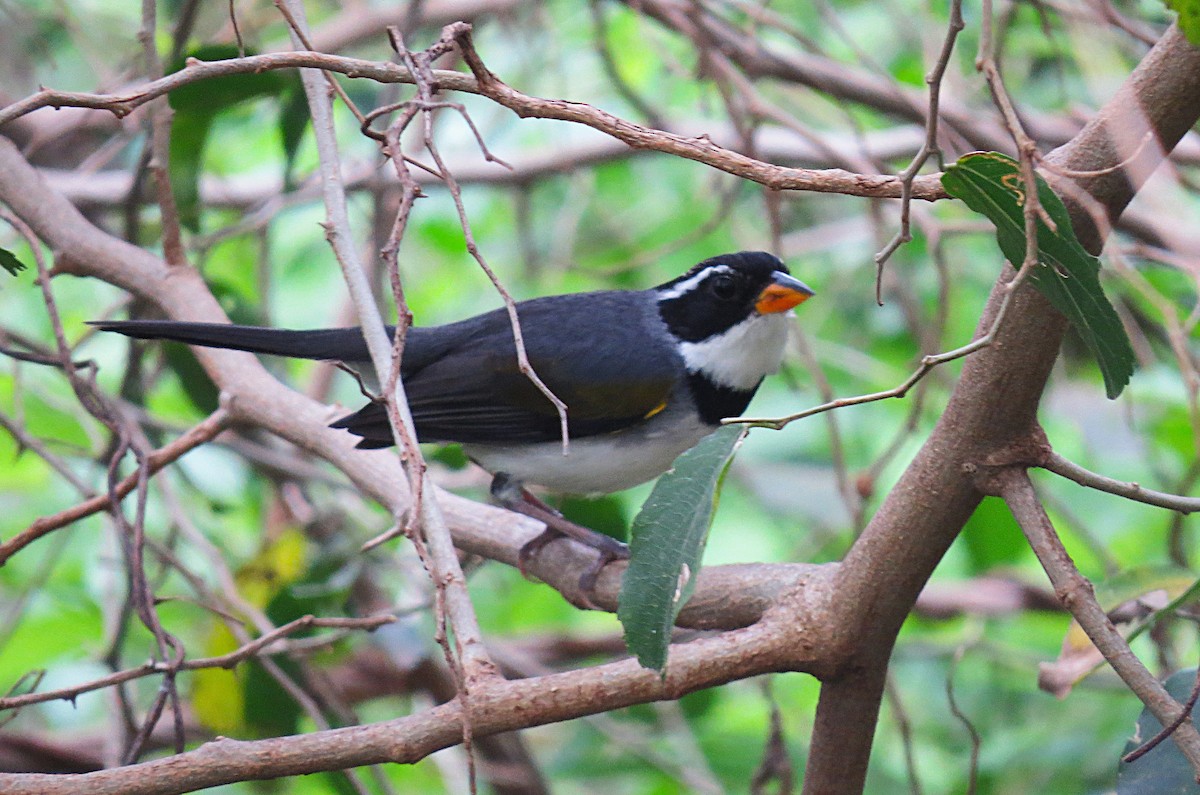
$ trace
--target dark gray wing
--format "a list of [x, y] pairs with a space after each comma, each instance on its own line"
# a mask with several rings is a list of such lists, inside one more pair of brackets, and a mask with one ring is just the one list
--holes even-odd
[[[570, 436], [577, 438], [623, 429], [664, 408], [683, 366], [649, 293], [613, 291], [535, 299], [517, 305], [529, 361], [541, 379], [567, 406]], [[560, 438], [560, 421], [554, 406], [518, 368], [511, 327], [506, 311], [498, 310], [462, 322], [428, 329], [430, 339], [411, 339], [405, 355], [404, 384], [420, 440], [497, 443], [554, 441]], [[334, 424], [362, 437], [361, 447], [381, 447], [393, 444], [383, 406], [372, 404]], [[422, 354], [409, 360], [409, 349]]]
[[[541, 379], [567, 405], [570, 435], [582, 437], [619, 430], [663, 409], [683, 367], [651, 294], [644, 292], [609, 291], [548, 297], [518, 303], [518, 311], [529, 361]], [[552, 441], [560, 438], [560, 424], [556, 408], [519, 369], [510, 321], [505, 310], [497, 310], [444, 326], [410, 328], [407, 336], [401, 371], [420, 440], [498, 443]], [[162, 320], [98, 321], [96, 327], [138, 338], [171, 340], [190, 344], [301, 358], [359, 363], [370, 359], [359, 328], [296, 330]], [[382, 404], [371, 404], [333, 424], [362, 437], [359, 447], [389, 447], [393, 440]]]

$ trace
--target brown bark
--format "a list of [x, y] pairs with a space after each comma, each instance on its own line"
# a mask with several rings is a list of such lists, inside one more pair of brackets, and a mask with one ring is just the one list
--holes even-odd
[[[553, 722], [685, 693], [770, 671], [807, 671], [823, 680], [804, 791], [853, 794], [863, 786], [887, 664], [896, 635], [927, 579], [982, 497], [975, 474], [980, 466], [1020, 460], [1021, 451], [1037, 434], [1036, 410], [1065, 329], [1065, 322], [1032, 287], [1024, 286], [1014, 293], [1009, 316], [990, 347], [968, 358], [958, 385], [938, 425], [842, 564], [722, 567], [702, 572], [696, 598], [681, 617], [687, 625], [731, 630], [673, 648], [665, 680], [629, 661], [515, 682], [490, 683], [472, 695], [469, 720], [476, 736]], [[187, 791], [234, 781], [278, 777], [387, 761], [409, 762], [462, 740], [461, 705], [454, 702], [396, 721], [249, 743], [220, 740], [168, 759], [80, 776], [0, 776], [3, 792], [167, 793]], [[1068, 168], [1099, 170], [1125, 160], [1147, 128], [1155, 131], [1164, 146], [1138, 155], [1134, 177], [1112, 174], [1080, 182], [1109, 219], [1118, 216], [1150, 169], [1200, 116], [1200, 54], [1172, 27], [1098, 117], [1052, 158]], [[153, 303], [169, 317], [218, 321], [225, 317], [196, 272], [167, 266], [155, 256], [101, 232], [49, 187], [10, 144], [0, 141], [0, 198], [55, 250], [59, 271], [103, 279]], [[326, 408], [279, 385], [249, 354], [205, 349], [197, 355], [226, 396], [232, 418], [265, 427], [342, 469], [365, 492], [393, 509], [407, 502], [407, 491], [394, 454], [356, 452], [341, 435], [322, 429], [329, 418]], [[460, 548], [510, 563], [538, 527], [528, 520], [448, 495], [439, 496]], [[578, 105], [535, 100], [496, 86], [478, 86], [461, 74], [454, 79], [523, 113], [609, 126], [633, 145], [645, 145], [653, 133]], [[591, 557], [567, 542], [554, 542], [533, 571], [568, 594]], [[1072, 218], [1089, 248], [1098, 249], [1107, 230], [1080, 203], [1073, 203]], [[708, 162], [718, 156], [704, 144], [667, 135], [656, 148]], [[979, 328], [988, 329], [1013, 275], [1008, 269], [996, 284]], [[612, 566], [600, 581], [597, 602], [614, 605], [619, 568]], [[892, 183], [855, 186], [862, 195], [885, 195]], [[378, 69], [395, 80], [395, 69]]]
[[[973, 478], [978, 467], [1040, 435], [1035, 414], [1067, 325], [1065, 319], [1028, 283], [1013, 294], [1013, 306], [993, 345], [967, 358], [961, 378], [938, 425], [837, 570], [834, 599], [839, 675], [823, 683], [809, 757], [805, 793], [859, 793], [864, 781], [886, 665], [895, 637], [922, 587], [983, 496]], [[1074, 170], [1102, 170], [1126, 160], [1148, 128], [1154, 130], [1162, 147], [1146, 147], [1137, 161], [1138, 175], [1130, 179], [1121, 170], [1084, 181], [1078, 187], [1112, 219], [1120, 214], [1150, 170], [1200, 117], [1200, 52], [1173, 26], [1148, 54], [1120, 90], [1078, 136], [1051, 155], [1052, 162]], [[1078, 202], [1067, 202], [1072, 221], [1086, 247], [1098, 253], [1105, 233], [1091, 221], [1091, 213]], [[993, 289], [976, 333], [987, 331], [1015, 273], [1007, 267]]]

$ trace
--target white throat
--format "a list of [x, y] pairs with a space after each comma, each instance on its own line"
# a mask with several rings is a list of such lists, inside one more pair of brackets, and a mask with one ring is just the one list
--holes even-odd
[[789, 325], [788, 320], [793, 315], [791, 311], [764, 315], [754, 315], [724, 332], [699, 342], [683, 342], [680, 349], [688, 371], [702, 373], [718, 386], [744, 391], [754, 389], [765, 376], [777, 372], [782, 363]]

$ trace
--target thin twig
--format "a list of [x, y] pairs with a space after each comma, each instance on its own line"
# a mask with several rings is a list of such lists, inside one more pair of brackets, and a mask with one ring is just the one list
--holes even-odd
[[910, 215], [913, 181], [920, 170], [931, 157], [937, 157], [941, 168], [941, 152], [938, 142], [938, 112], [942, 82], [958, 35], [965, 27], [962, 15], [961, 0], [950, 0], [950, 11], [948, 27], [939, 56], [932, 70], [925, 77], [929, 90], [929, 97], [924, 142], [908, 166], [898, 175], [901, 183], [901, 201], [900, 230], [874, 257], [876, 268], [876, 303], [882, 306], [882, 276], [885, 263], [900, 246], [912, 241]]
[[[20, 423], [0, 411], [0, 427], [7, 431], [17, 443], [20, 450], [29, 450], [45, 461], [57, 473], [86, 497], [92, 497], [94, 493], [90, 486], [85, 482], [60, 458], [56, 455], [39, 439], [27, 431]], [[0, 543], [0, 566], [5, 559], [3, 552], [5, 546]]]
[[958, 705], [954, 689], [954, 676], [958, 666], [962, 660], [967, 648], [965, 644], [959, 646], [955, 651], [947, 671], [945, 682], [945, 689], [948, 705], [952, 715], [966, 728], [971, 740], [971, 750], [966, 795], [974, 795], [977, 789], [979, 759], [982, 741], [979, 733], [973, 723]]
[[[111, 490], [51, 516], [39, 518], [22, 532], [0, 545], [0, 566], [24, 547], [52, 531], [71, 524], [85, 517], [112, 508], [114, 496], [119, 501], [137, 488], [139, 475], [135, 472], [122, 480]], [[203, 421], [172, 442], [148, 454], [146, 458], [147, 473], [152, 475], [190, 451], [219, 435], [227, 426], [230, 417], [226, 409], [220, 408]]]
[[1154, 749], [1164, 740], [1171, 736], [1185, 721], [1189, 719], [1200, 696], [1200, 668], [1198, 668], [1192, 690], [1179, 715], [1169, 724], [1165, 726], [1154, 736], [1138, 747], [1123, 756], [1121, 761], [1126, 764], [1133, 763]]
[[[288, 25], [291, 33], [298, 40], [305, 50], [314, 50], [305, 29], [305, 25], [294, 16], [287, 3], [280, 0], [274, 0], [273, 4], [284, 18]], [[337, 81], [329, 70], [322, 70], [322, 75], [333, 92], [338, 96], [361, 124], [364, 122], [364, 115], [350, 98], [343, 87]]]
[[1088, 470], [1066, 459], [1056, 452], [1052, 452], [1042, 461], [1038, 462], [1040, 467], [1073, 481], [1080, 485], [1124, 497], [1128, 499], [1187, 514], [1200, 511], [1200, 498], [1170, 494], [1145, 488], [1135, 482], [1119, 481]]
[[[583, 124], [619, 140], [636, 149], [656, 151], [690, 159], [778, 190], [801, 190], [880, 198], [898, 198], [901, 194], [900, 182], [896, 176], [852, 173], [841, 169], [811, 169], [784, 167], [760, 161], [715, 144], [708, 136], [687, 136], [638, 125], [584, 103], [539, 98], [516, 91], [492, 76], [486, 85], [459, 71], [433, 70], [436, 88], [483, 95], [523, 117], [537, 117]], [[177, 88], [214, 77], [291, 68], [316, 68], [386, 83], [415, 83], [415, 79], [409, 70], [395, 64], [303, 51], [294, 51], [207, 62], [190, 59], [186, 68], [118, 94], [71, 92], [45, 89], [0, 109], [0, 126], [40, 108], [80, 107], [102, 109], [122, 118], [150, 100]], [[948, 198], [937, 174], [914, 178], [912, 197], [932, 201]]]
[[831, 410], [893, 398], [901, 398], [931, 371], [938, 366], [973, 353], [990, 345], [1004, 320], [1016, 289], [1023, 281], [1029, 268], [1027, 263], [1005, 286], [1006, 292], [990, 327], [986, 333], [972, 342], [951, 351], [924, 356], [915, 372], [900, 385], [889, 390], [833, 400], [803, 411], [777, 418], [755, 417], [729, 418], [722, 420], [722, 424], [746, 424], [752, 427], [762, 427], [780, 430], [792, 422]]
[[893, 675], [889, 674], [886, 681], [884, 694], [888, 701], [895, 719], [903, 748], [906, 774], [908, 781], [910, 795], [923, 795], [923, 790], [918, 773], [911, 722], [906, 711]]
[[[175, 670], [190, 671], [215, 668], [232, 669], [249, 658], [286, 653], [292, 649], [285, 645], [272, 645], [283, 638], [310, 628], [330, 628], [372, 630], [396, 620], [392, 614], [359, 618], [302, 616], [252, 640], [225, 654], [184, 660]], [[169, 672], [171, 665], [154, 659], [139, 666], [114, 673], [88, 682], [48, 691], [34, 692], [0, 698], [0, 711], [19, 708], [33, 704], [57, 700], [67, 700], [74, 702], [79, 695], [156, 674]]]
[[781, 429], [793, 421], [834, 409], [903, 396], [936, 366], [968, 355], [990, 345], [1006, 315], [1012, 295], [1038, 264], [1037, 221], [1042, 221], [1051, 231], [1055, 231], [1055, 224], [1038, 202], [1037, 184], [1033, 164], [1037, 151], [1035, 142], [1026, 134], [1005, 90], [992, 54], [991, 33], [991, 0], [984, 0], [984, 18], [977, 68], [985, 74], [997, 105], [1001, 109], [1004, 120], [1017, 145], [1020, 156], [1020, 170], [1024, 187], [1023, 211], [1026, 242], [1024, 259], [1014, 278], [1006, 283], [1004, 299], [987, 333], [965, 346], [940, 354], [925, 356], [916, 371], [901, 385], [886, 391], [830, 401], [808, 410], [778, 418], [735, 418], [723, 420], [723, 424], [747, 424], [753, 427]]
[[[336, 136], [333, 124], [331, 102], [319, 83], [320, 78], [305, 70], [302, 77], [312, 116], [317, 145], [328, 222], [326, 234], [341, 268], [361, 325], [377, 378], [381, 384], [391, 383], [393, 390], [386, 395], [389, 419], [396, 439], [416, 439], [415, 426], [407, 403], [402, 380], [391, 375], [398, 366], [393, 357], [394, 340], [389, 339], [357, 251], [352, 242]], [[471, 731], [470, 707], [476, 687], [482, 687], [499, 675], [487, 653], [452, 539], [422, 463], [418, 468], [424, 498], [417, 518], [430, 552], [426, 560], [436, 593], [445, 596], [445, 609], [450, 618], [458, 651], [457, 661], [462, 670], [460, 697], [469, 708], [463, 712], [461, 726], [468, 737]], [[284, 0], [299, 30], [305, 26], [303, 5], [296, 0]], [[420, 461], [419, 450], [416, 460], [401, 455], [401, 463], [406, 467]], [[440, 41], [433, 46], [448, 48], [451, 43]], [[404, 525], [404, 517], [396, 515], [397, 524]]]

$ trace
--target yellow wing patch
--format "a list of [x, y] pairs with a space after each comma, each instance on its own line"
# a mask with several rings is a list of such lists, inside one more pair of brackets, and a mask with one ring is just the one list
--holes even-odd
[[663, 411], [667, 406], [667, 401], [664, 400], [653, 408], [643, 416], [643, 420], [647, 420]]

